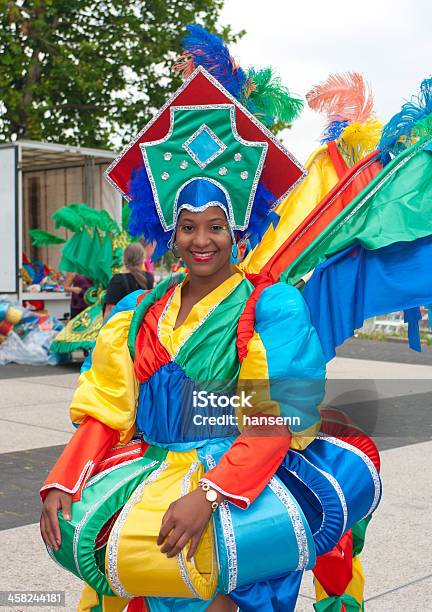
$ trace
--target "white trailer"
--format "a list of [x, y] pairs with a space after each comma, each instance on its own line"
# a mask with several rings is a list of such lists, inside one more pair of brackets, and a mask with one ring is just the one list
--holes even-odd
[[67, 237], [67, 229], [54, 230], [51, 216], [57, 209], [72, 202], [84, 202], [98, 209], [106, 209], [116, 220], [120, 222], [122, 202], [120, 194], [104, 179], [103, 172], [117, 155], [110, 151], [40, 142], [20, 140], [12, 143], [0, 145], [0, 294], [9, 294], [19, 300], [44, 300], [46, 309], [52, 314], [61, 316], [68, 311], [70, 298], [67, 294], [46, 292], [24, 293], [21, 272], [24, 252], [30, 259], [36, 259], [57, 269], [60, 259], [60, 246], [41, 247], [37, 248], [32, 245], [28, 232], [31, 228], [40, 228]]

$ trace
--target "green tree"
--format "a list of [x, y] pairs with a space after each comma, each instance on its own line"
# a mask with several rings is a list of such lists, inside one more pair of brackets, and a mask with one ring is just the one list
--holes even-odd
[[[126, 141], [139, 130], [181, 81], [171, 70], [173, 61], [181, 51], [180, 41], [188, 23], [196, 21], [213, 31], [225, 0], [0, 0], [0, 140], [26, 138], [100, 147], [110, 146], [119, 139]], [[228, 27], [222, 34], [230, 35]]]

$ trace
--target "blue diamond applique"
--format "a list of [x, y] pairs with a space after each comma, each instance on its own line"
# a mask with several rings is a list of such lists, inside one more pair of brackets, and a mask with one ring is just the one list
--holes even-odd
[[227, 148], [226, 146], [209, 127], [204, 124], [183, 144], [183, 147], [200, 168], [204, 168]]

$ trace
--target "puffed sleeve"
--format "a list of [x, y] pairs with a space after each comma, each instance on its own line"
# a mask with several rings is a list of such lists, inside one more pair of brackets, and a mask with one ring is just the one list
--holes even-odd
[[325, 378], [325, 362], [317, 334], [311, 323], [307, 307], [299, 291], [293, 287], [282, 283], [264, 289], [255, 307], [255, 326], [253, 335], [249, 341], [246, 355], [241, 366], [238, 389], [248, 394], [250, 407], [245, 407], [238, 412], [238, 424], [242, 432], [215, 468], [209, 471], [204, 480], [240, 507], [246, 507], [258, 496], [277, 470], [289, 448], [303, 449], [313, 440], [320, 426], [320, 415], [318, 406], [324, 396]]
[[73, 397], [70, 409], [71, 418], [74, 424], [79, 426], [48, 476], [41, 489], [42, 499], [50, 488], [56, 488], [74, 495], [74, 500], [78, 499], [83, 486], [90, 476], [95, 466], [114, 445], [127, 443], [134, 434], [138, 387], [134, 372], [133, 363], [127, 344], [129, 328], [133, 310], [116, 313], [107, 321], [100, 331], [93, 353], [91, 368], [80, 375], [78, 387]]
[[133, 311], [118, 312], [108, 321], [100, 331], [92, 357], [92, 367], [80, 376], [79, 383], [71, 404], [70, 413], [72, 421], [76, 424], [81, 423], [85, 417], [91, 417], [103, 423], [119, 433], [120, 444], [126, 442], [132, 437], [135, 430], [135, 422], [138, 386], [127, 342], [130, 323], [133, 315]]

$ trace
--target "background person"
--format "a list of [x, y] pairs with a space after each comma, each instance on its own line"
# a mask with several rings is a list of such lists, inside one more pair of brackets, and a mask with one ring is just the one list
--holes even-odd
[[145, 250], [139, 241], [128, 245], [125, 250], [123, 255], [123, 259], [126, 272], [113, 275], [109, 283], [104, 301], [104, 319], [108, 316], [114, 306], [125, 296], [137, 290], [143, 289], [146, 290], [152, 289], [154, 284], [154, 278], [152, 273], [143, 270], [145, 255]]

